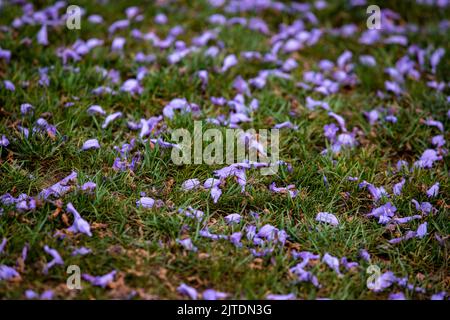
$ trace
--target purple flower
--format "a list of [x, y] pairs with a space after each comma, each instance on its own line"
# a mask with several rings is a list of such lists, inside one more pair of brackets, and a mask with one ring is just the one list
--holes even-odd
[[196, 218], [194, 219], [200, 220], [203, 218], [204, 214], [204, 212], [200, 210], [195, 209], [191, 207], [187, 207], [186, 209], [179, 209], [178, 212], [183, 214], [187, 217], [192, 218]]
[[356, 262], [349, 262], [347, 258], [346, 257], [342, 257], [340, 261], [340, 262], [347, 270], [351, 270], [350, 269], [358, 267], [360, 265]]
[[440, 184], [441, 183], [437, 182], [427, 190], [426, 195], [427, 193], [428, 198], [436, 197], [438, 195], [439, 191]]
[[217, 203], [219, 199], [222, 194], [222, 190], [217, 186], [215, 186], [211, 188], [210, 192], [211, 198], [212, 198], [214, 203]]
[[34, 109], [34, 108], [31, 104], [27, 103], [23, 103], [25, 104], [21, 104], [20, 108], [22, 116], [23, 115], [25, 115], [31, 113]]
[[431, 300], [445, 300], [443, 299], [447, 296], [447, 292], [443, 291], [440, 292], [435, 294], [434, 293], [431, 297]]
[[346, 125], [345, 121], [343, 117], [333, 112], [329, 112], [328, 115], [334, 118], [338, 123], [341, 128], [342, 131], [345, 132], [347, 131], [346, 126]]
[[237, 55], [231, 54], [227, 56], [226, 56], [224, 60], [223, 65], [220, 71], [223, 73], [227, 71], [229, 69], [234, 66], [238, 63], [238, 60], [236, 56]]
[[167, 24], [168, 20], [167, 16], [165, 14], [161, 13], [160, 13], [155, 16], [154, 21], [157, 24], [162, 25]]
[[419, 225], [419, 226], [416, 232], [416, 236], [421, 239], [427, 235], [427, 222], [422, 223], [424, 224]]
[[186, 295], [193, 300], [197, 300], [198, 294], [196, 289], [187, 285], [183, 283], [177, 288], [177, 291], [181, 294]]
[[295, 125], [289, 121], [286, 121], [282, 123], [275, 124], [273, 128], [276, 129], [288, 128], [296, 130], [298, 130], [298, 126]]
[[228, 215], [224, 218], [227, 224], [238, 224], [241, 220], [242, 216], [236, 213], [233, 213]]
[[397, 95], [401, 95], [403, 94], [403, 90], [401, 88], [398, 83], [391, 81], [385, 81], [385, 87], [387, 91], [390, 91]]
[[420, 215], [412, 215], [414, 216], [410, 216], [398, 218], [394, 218], [393, 221], [398, 224], [404, 224], [417, 219], [421, 219], [423, 217]]
[[311, 282], [315, 287], [320, 288], [320, 285], [316, 276], [314, 276], [311, 272], [304, 270], [304, 266], [303, 263], [300, 263], [295, 266], [291, 268], [290, 269], [290, 273], [291, 272], [297, 276], [298, 281], [303, 282]]
[[96, 187], [96, 183], [90, 181], [85, 183], [81, 186], [81, 190], [84, 191], [93, 191]]
[[74, 233], [83, 233], [89, 236], [89, 237], [93, 235], [92, 234], [90, 230], [90, 226], [88, 222], [82, 218], [80, 214], [78, 212], [74, 207], [70, 201], [67, 205], [67, 211], [71, 213], [74, 217], [74, 222], [71, 227], [70, 226], [67, 230]]
[[152, 208], [154, 206], [155, 202], [155, 200], [149, 197], [141, 197], [140, 200], [136, 201], [136, 205], [139, 209], [140, 207], [144, 208]]
[[339, 268], [339, 262], [338, 258], [334, 257], [327, 253], [325, 253], [322, 259], [323, 262], [325, 263], [339, 275], [341, 275]]
[[60, 181], [50, 187], [43, 190], [39, 193], [39, 197], [45, 199], [43, 200], [47, 200], [50, 196], [53, 196], [57, 198], [62, 196], [69, 192], [73, 188], [68, 184], [77, 180], [77, 172], [73, 171], [72, 173]]
[[428, 202], [424, 202], [420, 203], [416, 200], [414, 199], [410, 200], [413, 202], [417, 211], [421, 211], [426, 215], [427, 215], [433, 211], [437, 210]]
[[289, 294], [280, 294], [282, 295], [276, 294], [270, 294], [266, 295], [266, 299], [269, 300], [295, 300], [296, 298], [295, 294], [291, 293]]
[[51, 248], [46, 245], [44, 247], [44, 251], [48, 254], [52, 256], [53, 259], [44, 266], [43, 273], [46, 274], [47, 274], [49, 269], [56, 265], [63, 265], [64, 263], [64, 261], [56, 250]]
[[217, 291], [213, 289], [208, 289], [203, 292], [202, 296], [204, 300], [217, 300], [226, 298], [228, 295], [228, 294], [223, 292]]
[[334, 226], [340, 225], [339, 224], [339, 222], [335, 215], [332, 214], [327, 212], [319, 212], [316, 217], [316, 221], [318, 221], [328, 223]]
[[113, 283], [116, 274], [116, 270], [114, 270], [109, 273], [102, 276], [94, 276], [87, 274], [82, 274], [82, 278], [90, 283], [95, 286], [99, 286], [103, 288], [107, 287], [112, 281]]
[[86, 141], [85, 141], [82, 147], [82, 150], [85, 151], [91, 149], [99, 149], [100, 147], [99, 143], [97, 139], [90, 139]]
[[404, 294], [405, 293], [399, 292], [397, 293], [391, 293], [389, 296], [389, 300], [406, 300], [406, 298]]
[[126, 39], [122, 37], [117, 37], [113, 39], [111, 47], [111, 51], [116, 52], [122, 52], [123, 50], [123, 48], [126, 42]]
[[380, 292], [384, 290], [389, 287], [397, 281], [397, 279], [393, 273], [394, 272], [388, 271], [379, 276], [376, 280], [374, 284], [368, 285], [370, 289], [371, 289], [375, 292]]
[[10, 142], [9, 141], [6, 137], [5, 135], [2, 135], [0, 139], [0, 147], [6, 147], [8, 146]]
[[242, 244], [240, 243], [242, 236], [242, 232], [235, 232], [231, 234], [229, 238], [230, 242], [236, 246], [237, 247], [242, 247]]
[[132, 94], [138, 94], [138, 95], [142, 94], [142, 93], [144, 89], [143, 88], [136, 79], [127, 79], [122, 85], [120, 89], [120, 90], [124, 92], [128, 92]]
[[198, 250], [197, 247], [194, 246], [191, 239], [190, 238], [186, 238], [182, 240], [177, 239], [176, 241], [186, 249], [186, 250], [196, 252]]
[[323, 130], [324, 130], [324, 134], [327, 139], [332, 142], [334, 142], [336, 137], [336, 133], [340, 130], [339, 129], [333, 122], [332, 124], [324, 125]]
[[416, 167], [423, 168], [430, 168], [432, 167], [434, 162], [442, 160], [442, 156], [439, 156], [436, 150], [430, 149], [426, 149], [423, 153], [419, 160], [414, 163], [415, 168]]
[[102, 16], [95, 14], [88, 16], [88, 21], [93, 24], [99, 24], [103, 23], [103, 19]]
[[40, 30], [37, 35], [37, 40], [38, 44], [45, 46], [46, 46], [49, 44], [48, 40], [47, 29], [47, 25], [45, 24], [43, 24]]
[[202, 88], [205, 89], [208, 83], [208, 71], [204, 70], [201, 70], [197, 72], [197, 75], [200, 80], [202, 84]]
[[442, 132], [444, 132], [444, 127], [442, 123], [442, 122], [431, 119], [428, 119], [424, 121], [425, 124], [429, 126], [433, 126], [437, 128]]
[[187, 191], [195, 189], [201, 186], [201, 182], [197, 179], [189, 179], [185, 181], [184, 181], [181, 187], [185, 191]]
[[249, 87], [247, 83], [241, 76], [237, 76], [234, 81], [233, 84], [233, 88], [237, 90], [236, 91], [242, 94], [247, 94], [245, 95], [250, 96], [251, 95]]
[[361, 55], [359, 58], [360, 63], [366, 66], [373, 67], [377, 65], [376, 61], [374, 57], [370, 55]]
[[403, 177], [402, 180], [398, 183], [394, 185], [393, 190], [394, 195], [398, 196], [401, 195], [402, 189], [406, 181]]
[[110, 123], [122, 117], [122, 112], [117, 112], [112, 114], [108, 116], [107, 116], [103, 124], [102, 125], [102, 129], [103, 129], [107, 128]]
[[5, 89], [11, 91], [15, 91], [15, 86], [12, 82], [8, 80], [4, 80], [3, 82]]
[[268, 240], [273, 239], [275, 232], [276, 234], [277, 228], [269, 224], [267, 224], [260, 228], [260, 229], [257, 234], [258, 237], [263, 238], [270, 239]]
[[372, 110], [368, 112], [365, 112], [364, 114], [368, 120], [370, 125], [374, 125], [378, 120], [379, 118], [379, 114], [377, 110]]
[[380, 200], [383, 196], [390, 197], [384, 188], [385, 187], [376, 187], [373, 185], [372, 184], [368, 184], [367, 186], [369, 191], [371, 194], [371, 195], [375, 202], [376, 201]]
[[276, 193], [283, 193], [281, 194], [289, 193], [289, 195], [293, 198], [295, 198], [298, 194], [299, 193], [298, 190], [293, 190], [295, 189], [295, 185], [289, 185], [285, 187], [276, 187], [276, 185], [274, 181], [269, 187], [269, 190]]
[[396, 207], [391, 204], [391, 202], [387, 202], [387, 203], [379, 207], [372, 210], [367, 216], [369, 217], [373, 216], [379, 218], [379, 223], [381, 224], [385, 224], [390, 221], [390, 220], [394, 215], [396, 211]]
[[432, 137], [431, 141], [433, 145], [439, 148], [440, 147], [444, 146], [446, 142], [443, 135], [439, 135]]
[[117, 30], [124, 29], [128, 27], [130, 23], [128, 20], [124, 19], [122, 20], [120, 20], [116, 21], [109, 26], [108, 31], [111, 34], [115, 33]]
[[432, 68], [432, 73], [434, 74], [436, 73], [436, 69], [441, 59], [445, 54], [445, 49], [441, 48], [439, 48], [431, 55], [430, 59], [430, 63]]
[[0, 280], [9, 280], [20, 276], [18, 272], [13, 268], [5, 265], [0, 265]]
[[360, 249], [359, 254], [362, 259], [368, 262], [370, 262], [371, 258], [369, 252], [365, 249]]
[[11, 51], [2, 49], [0, 47], [0, 59], [3, 59], [7, 61], [5, 62], [9, 62], [11, 57]]
[[84, 247], [79, 247], [81, 248], [77, 248], [73, 250], [71, 255], [74, 256], [80, 255], [83, 256], [88, 254], [92, 252], [92, 250], [88, 248]]

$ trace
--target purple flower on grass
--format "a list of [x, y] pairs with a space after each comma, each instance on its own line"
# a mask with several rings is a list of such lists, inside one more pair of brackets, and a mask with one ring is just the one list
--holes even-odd
[[446, 142], [443, 135], [439, 135], [432, 137], [431, 141], [433, 145], [439, 148], [444, 146]]
[[187, 191], [195, 189], [201, 186], [201, 182], [197, 179], [189, 179], [185, 181], [184, 181], [181, 187], [185, 191]]
[[99, 143], [97, 139], [90, 139], [86, 141], [85, 141], [82, 147], [83, 152], [84, 151], [92, 149], [99, 149], [100, 147]]
[[397, 209], [395, 206], [393, 206], [391, 202], [387, 202], [387, 203], [379, 207], [373, 209], [367, 216], [370, 217], [375, 217], [379, 218], [379, 219], [378, 223], [383, 224], [385, 224], [389, 222], [394, 215]]
[[167, 24], [168, 20], [167, 16], [165, 14], [161, 13], [160, 13], [155, 16], [154, 21], [157, 24], [162, 25]]
[[427, 222], [422, 223], [424, 224], [419, 225], [419, 226], [416, 232], [416, 237], [418, 237], [420, 239], [424, 238], [427, 234]]
[[327, 212], [319, 212], [316, 217], [316, 221], [324, 222], [332, 225], [335, 226], [339, 225], [339, 222], [335, 215], [332, 214]]
[[15, 91], [15, 86], [12, 82], [8, 80], [4, 80], [3, 82], [5, 89], [11, 91]]
[[234, 232], [234, 233], [230, 235], [229, 239], [231, 243], [235, 245], [237, 247], [242, 247], [242, 243], [240, 243], [242, 236], [242, 232]]
[[435, 294], [434, 293], [431, 297], [431, 300], [444, 300], [447, 295], [447, 292], [443, 291], [440, 292]]
[[341, 264], [348, 270], [353, 269], [351, 268], [356, 268], [360, 265], [356, 262], [349, 262], [347, 258], [346, 257], [342, 257], [340, 261]]
[[295, 300], [296, 298], [295, 294], [291, 293], [289, 294], [270, 294], [266, 295], [266, 299], [269, 300]]
[[442, 122], [431, 119], [428, 119], [424, 121], [425, 124], [429, 126], [433, 126], [437, 128], [442, 132], [444, 132], [444, 127]]
[[88, 254], [92, 252], [92, 250], [88, 248], [84, 247], [79, 247], [81, 248], [77, 248], [73, 250], [71, 255], [74, 256], [80, 255], [83, 256]]
[[335, 257], [330, 255], [329, 253], [325, 253], [322, 259], [322, 261], [326, 264], [332, 269], [339, 275], [341, 275], [339, 268], [339, 259]]
[[432, 212], [436, 211], [436, 210], [429, 202], [425, 202], [419, 203], [417, 200], [413, 199], [410, 201], [414, 204], [417, 211], [421, 211], [426, 215], [427, 215]]
[[391, 293], [389, 296], [389, 300], [406, 300], [406, 298], [404, 294], [405, 293], [399, 292], [397, 293]]
[[231, 54], [227, 56], [226, 56], [224, 60], [223, 65], [220, 71], [223, 73], [230, 69], [230, 68], [234, 66], [238, 63], [238, 60], [236, 56], [237, 55]]
[[5, 135], [2, 135], [0, 139], [0, 147], [6, 147], [8, 146], [10, 142], [9, 141], [6, 137]]
[[241, 220], [242, 216], [236, 213], [233, 213], [228, 215], [224, 218], [227, 224], [238, 224]]
[[419, 160], [414, 163], [415, 168], [416, 167], [423, 168], [431, 168], [433, 165], [435, 161], [439, 161], [442, 160], [442, 156], [439, 156], [437, 151], [432, 149], [428, 149], [423, 152], [423, 153]]
[[44, 266], [43, 273], [46, 274], [47, 274], [49, 269], [56, 265], [64, 265], [64, 261], [63, 260], [57, 251], [57, 250], [51, 248], [46, 245], [44, 247], [44, 251], [48, 254], [52, 256], [53, 259]]
[[394, 195], [398, 196], [401, 195], [402, 189], [406, 181], [403, 177], [402, 180], [398, 183], [394, 185], [393, 190]]
[[2, 49], [0, 47], [0, 59], [3, 59], [7, 61], [8, 62], [10, 61], [11, 55], [11, 51]]
[[33, 112], [34, 108], [31, 104], [27, 103], [23, 103], [25, 104], [21, 104], [20, 108], [21, 112], [22, 115], [26, 115]]
[[370, 262], [371, 258], [369, 252], [365, 249], [360, 249], [359, 254], [360, 257], [364, 260], [368, 262]]
[[136, 206], [139, 208], [152, 208], [154, 206], [155, 202], [155, 200], [149, 197], [141, 197], [140, 200], [136, 201]]
[[176, 241], [186, 249], [186, 250], [196, 252], [198, 250], [196, 246], [195, 247], [190, 238], [186, 238], [182, 240], [177, 239]]
[[428, 198], [432, 198], [437, 196], [439, 192], [440, 183], [438, 182], [437, 182], [427, 190], [426, 195], [427, 193]]
[[84, 191], [93, 191], [96, 187], [96, 183], [90, 181], [85, 183], [81, 186], [81, 190]]
[[187, 285], [183, 283], [181, 283], [179, 287], [177, 289], [178, 292], [183, 295], [187, 295], [190, 299], [195, 300], [197, 300], [198, 294], [196, 289]]
[[204, 300], [215, 300], [224, 299], [229, 296], [228, 295], [228, 294], [223, 292], [217, 291], [213, 289], [208, 289], [203, 292], [202, 296]]
[[106, 115], [106, 113], [101, 106], [97, 105], [92, 105], [87, 109], [87, 113], [90, 115], [96, 115], [96, 114], [104, 116]]
[[67, 230], [74, 233], [83, 233], [89, 236], [89, 237], [93, 235], [92, 234], [90, 230], [90, 226], [88, 222], [82, 218], [78, 211], [74, 208], [73, 204], [69, 202], [67, 205], [67, 211], [71, 213], [74, 217], [74, 221], [71, 227], [70, 226]]
[[387, 271], [379, 276], [376, 280], [375, 283], [368, 285], [370, 290], [371, 289], [375, 292], [381, 292], [396, 282], [397, 282], [397, 278], [395, 276], [392, 271]]
[[5, 265], [0, 265], [0, 280], [9, 280], [20, 276], [18, 272], [13, 268]]
[[43, 24], [40, 30], [37, 35], [37, 40], [38, 44], [45, 46], [46, 46], [50, 43], [48, 42], [47, 25], [45, 24]]
[[102, 125], [102, 129], [104, 129], [108, 127], [108, 125], [119, 118], [121, 118], [123, 114], [121, 113], [123, 112], [117, 112], [112, 114], [108, 116], [107, 116], [103, 124]]
[[90, 283], [95, 286], [99, 286], [103, 288], [107, 287], [112, 281], [113, 283], [116, 274], [116, 270], [114, 270], [109, 273], [102, 276], [94, 276], [87, 274], [82, 274], [82, 278]]

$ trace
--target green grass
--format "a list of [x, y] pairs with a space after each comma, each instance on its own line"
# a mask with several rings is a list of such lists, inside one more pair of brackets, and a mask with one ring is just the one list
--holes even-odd
[[[321, 59], [335, 60], [347, 48], [355, 55], [372, 54], [379, 64], [375, 69], [356, 67], [359, 86], [325, 98], [332, 110], [344, 116], [349, 128], [360, 127], [361, 145], [336, 157], [336, 163], [319, 153], [326, 147], [323, 126], [333, 121], [322, 111], [309, 112], [304, 106], [307, 93], [289, 81], [270, 78], [264, 90], [252, 90], [253, 97], [259, 100], [260, 108], [254, 115], [253, 128], [266, 128], [289, 119], [299, 126], [299, 131], [282, 129], [280, 157], [294, 166], [292, 174], [282, 169], [274, 176], [261, 176], [256, 169], [248, 172], [248, 184], [244, 195], [236, 184], [228, 182], [219, 201], [215, 205], [207, 192], [183, 192], [180, 185], [189, 178], [207, 179], [221, 166], [195, 165], [175, 166], [171, 160], [169, 151], [137, 143], [144, 157], [135, 172], [116, 172], [111, 168], [117, 153], [113, 148], [129, 141], [135, 134], [127, 129], [125, 120], [159, 115], [167, 102], [181, 96], [200, 105], [203, 119], [223, 112], [209, 102], [211, 96], [235, 97], [232, 82], [238, 74], [249, 80], [260, 70], [274, 68], [273, 64], [257, 62], [241, 63], [225, 74], [213, 73], [213, 68], [220, 67], [225, 53], [213, 59], [204, 57], [201, 53], [192, 54], [175, 66], [168, 66], [164, 51], [130, 38], [128, 29], [115, 33], [128, 38], [124, 57], [110, 53], [106, 26], [125, 17], [123, 10], [134, 3], [144, 10], [145, 22], [132, 24], [142, 31], [156, 30], [164, 38], [171, 26], [182, 23], [187, 31], [180, 38], [187, 41], [213, 25], [203, 23], [214, 11], [203, 1], [178, 1], [175, 6], [161, 7], [137, 1], [118, 1], [97, 8], [93, 1], [77, 1], [89, 14], [100, 13], [107, 23], [96, 27], [83, 20], [81, 30], [73, 31], [60, 27], [49, 33], [50, 46], [44, 48], [33, 42], [28, 48], [19, 41], [26, 36], [34, 39], [38, 26], [30, 26], [0, 34], [0, 47], [13, 51], [10, 63], [0, 60], [0, 79], [9, 79], [17, 85], [14, 93], [0, 87], [0, 134], [6, 134], [12, 144], [0, 150], [0, 193], [36, 195], [74, 170], [78, 172], [78, 184], [93, 180], [98, 185], [92, 196], [76, 190], [63, 197], [64, 207], [69, 201], [93, 227], [93, 237], [70, 235], [62, 241], [54, 237], [54, 232], [67, 228], [61, 216], [51, 217], [57, 206], [51, 203], [39, 203], [36, 212], [21, 213], [8, 206], [0, 219], [0, 236], [9, 239], [5, 251], [0, 257], [0, 264], [14, 266], [24, 244], [29, 243], [29, 255], [19, 281], [0, 281], [0, 298], [22, 299], [27, 288], [40, 292], [51, 288], [59, 299], [125, 299], [130, 297], [168, 299], [184, 298], [175, 290], [182, 281], [200, 290], [211, 288], [229, 293], [234, 299], [260, 299], [269, 294], [294, 293], [300, 299], [328, 298], [337, 299], [386, 299], [390, 292], [404, 292], [407, 298], [426, 299], [432, 294], [449, 288], [448, 242], [442, 247], [433, 235], [449, 235], [448, 209], [450, 204], [449, 158], [445, 157], [430, 170], [417, 170], [409, 175], [401, 196], [392, 200], [403, 217], [416, 213], [410, 199], [428, 201], [425, 192], [436, 180], [442, 185], [438, 197], [429, 201], [439, 210], [437, 214], [390, 230], [365, 216], [374, 206], [367, 191], [358, 189], [356, 182], [347, 181], [350, 175], [390, 190], [402, 177], [390, 170], [400, 158], [413, 163], [430, 145], [430, 137], [439, 133], [435, 129], [421, 124], [420, 119], [431, 117], [450, 127], [444, 94], [435, 93], [421, 82], [408, 81], [409, 94], [404, 98], [382, 101], [376, 97], [376, 90], [382, 90], [386, 79], [383, 69], [394, 64], [406, 52], [405, 48], [393, 45], [369, 47], [358, 44], [357, 37], [346, 39], [325, 35], [318, 44], [294, 54], [300, 67], [292, 73], [296, 82]], [[288, 232], [289, 240], [285, 247], [276, 249], [270, 257], [254, 258], [247, 248], [240, 249], [226, 241], [213, 241], [199, 237], [202, 224], [178, 214], [178, 208], [189, 206], [202, 210], [211, 232], [229, 235], [254, 222], [251, 211], [260, 213], [259, 227], [268, 223]], [[449, 11], [437, 12], [431, 8], [404, 5], [402, 1], [380, 1], [379, 5], [400, 12], [406, 21], [425, 25], [424, 31], [410, 36], [414, 43], [444, 47], [447, 52], [439, 68], [438, 79], [450, 82], [449, 37], [436, 31], [438, 21], [449, 15]], [[157, 62], [148, 66], [149, 73], [143, 81], [144, 92], [140, 97], [125, 94], [93, 96], [91, 90], [106, 83], [95, 71], [95, 66], [120, 70], [122, 81], [135, 75], [138, 66], [132, 58], [137, 51], [156, 54]], [[360, 263], [360, 267], [339, 277], [322, 262], [308, 267], [323, 286], [319, 289], [308, 283], [296, 283], [288, 269], [297, 263], [288, 253], [292, 249], [349, 258]], [[381, 293], [371, 292], [366, 285], [368, 264], [357, 255], [363, 247], [371, 253], [373, 263], [427, 289], [426, 295], [395, 286]], [[269, 39], [240, 25], [221, 29], [218, 38], [225, 44], [227, 54], [253, 50], [265, 52], [271, 49]], [[81, 68], [78, 74], [66, 71], [55, 53], [56, 48], [72, 44], [77, 38], [88, 39], [94, 37], [105, 39], [105, 46], [94, 49], [73, 66]], [[104, 289], [83, 282], [83, 290], [71, 291], [66, 288], [66, 267], [73, 264], [79, 265], [83, 273], [102, 275], [114, 269], [118, 271], [114, 288]], [[348, 11], [342, 0], [317, 13], [322, 26], [335, 27], [352, 22], [365, 26], [365, 9]], [[30, 128], [44, 112], [58, 131], [54, 140], [41, 134], [25, 139], [18, 131], [17, 124]], [[368, 124], [361, 112], [383, 105], [395, 109], [399, 123]], [[85, 111], [92, 104], [99, 104], [109, 113], [121, 110], [125, 116], [103, 131], [102, 118], [90, 117]], [[415, 229], [424, 221], [428, 221], [428, 235], [423, 239], [413, 239], [391, 246], [387, 240]], [[51, 258], [42, 250], [45, 244], [59, 251], [66, 264], [50, 270], [48, 275], [42, 274], [42, 267]], [[272, 181], [281, 186], [295, 183], [301, 194], [294, 199], [269, 192], [268, 187]], [[261, 14], [274, 33], [281, 22], [292, 23], [297, 17], [266, 11]], [[333, 212], [342, 223], [337, 227], [318, 224], [314, 218], [319, 211]], [[161, 208], [141, 209], [135, 207], [141, 192], [164, 203]], [[168, 128], [194, 128], [191, 115], [179, 115], [167, 122]], [[174, 240], [190, 235], [198, 249], [196, 253], [186, 251]], [[200, 69], [210, 70], [209, 86], [203, 91], [194, 73]], [[49, 67], [50, 87], [38, 86], [38, 67]], [[0, 25], [8, 25], [21, 12], [16, 8], [1, 12]], [[80, 151], [83, 141], [96, 137], [102, 146], [100, 150]], [[240, 213], [244, 219], [239, 225], [227, 226], [223, 217], [231, 213]], [[152, 18], [159, 11], [169, 15], [169, 26], [155, 26]], [[90, 247], [94, 253], [81, 257], [71, 257], [72, 249], [81, 246]], [[34, 115], [21, 117], [19, 105], [26, 102], [35, 106]], [[27, 89], [21, 88], [20, 81], [30, 81]], [[68, 100], [76, 103], [67, 109], [63, 106]], [[295, 118], [288, 114], [292, 109], [298, 114]], [[37, 9], [47, 1], [36, 1]], [[328, 180], [328, 188], [323, 183], [324, 174]], [[242, 13], [246, 18], [255, 14]]]

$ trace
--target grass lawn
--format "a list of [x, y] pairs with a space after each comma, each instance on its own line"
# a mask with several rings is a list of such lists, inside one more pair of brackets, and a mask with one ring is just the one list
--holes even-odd
[[[298, 299], [386, 299], [391, 298], [428, 299], [450, 289], [448, 248], [450, 195], [448, 145], [450, 122], [450, 6], [440, 8], [411, 1], [377, 1], [382, 11], [381, 29], [368, 34], [366, 7], [349, 1], [316, 1], [302, 7], [287, 1], [259, 8], [256, 1], [228, 1], [217, 7], [206, 1], [85, 1], [72, 1], [84, 10], [79, 29], [68, 30], [64, 16], [67, 6], [48, 1], [32, 1], [34, 5], [6, 4], [0, 9], [0, 237], [0, 291], [0, 299], [46, 298], [42, 294], [58, 299], [190, 299], [188, 287], [196, 289], [199, 298], [206, 298], [205, 289], [226, 293], [226, 299], [263, 299], [286, 295]], [[269, 129], [289, 121], [279, 132], [279, 159], [285, 162], [274, 175], [263, 175], [259, 169], [238, 167], [238, 172], [219, 179], [220, 198], [202, 184], [227, 164], [174, 164], [172, 156], [172, 134], [177, 128], [193, 132], [195, 121], [202, 121], [203, 132], [215, 128]], [[66, 284], [70, 264], [80, 267], [82, 290], [71, 290]], [[74, 172], [76, 176], [57, 190], [47, 189]], [[76, 225], [70, 202], [89, 227]], [[100, 147], [83, 151], [85, 141], [96, 138]], [[338, 222], [318, 220], [319, 211], [332, 214]], [[201, 185], [186, 191], [184, 181], [197, 178]], [[155, 200], [150, 209], [137, 203], [143, 196]], [[105, 126], [105, 119], [118, 111], [122, 115]], [[189, 216], [188, 207], [204, 212], [201, 217]], [[245, 120], [233, 122], [231, 115], [246, 116]], [[181, 108], [173, 107], [177, 98], [183, 99]], [[237, 222], [230, 222], [233, 213], [240, 214]], [[93, 104], [101, 107], [98, 113], [91, 113]], [[72, 253], [84, 246], [85, 255]], [[197, 73], [207, 71], [207, 82]], [[378, 288], [367, 288], [374, 278]], [[223, 97], [224, 106], [214, 100]], [[98, 277], [111, 273], [111, 279]], [[52, 258], [51, 248], [59, 253]]]

